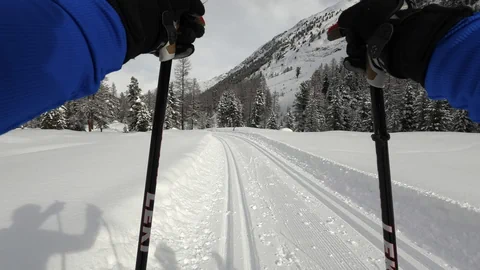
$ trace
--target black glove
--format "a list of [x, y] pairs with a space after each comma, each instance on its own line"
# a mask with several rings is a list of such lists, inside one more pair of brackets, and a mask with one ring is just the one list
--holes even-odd
[[[404, 79], [409, 78], [424, 85], [425, 78], [429, 62], [437, 43], [461, 20], [473, 14], [473, 10], [468, 7], [447, 8], [436, 5], [429, 5], [422, 9], [410, 9], [397, 11], [399, 2], [394, 0], [362, 0], [361, 2], [344, 11], [340, 16], [338, 24], [346, 36], [347, 44], [347, 57], [345, 61], [345, 68], [355, 71], [359, 69], [365, 70], [366, 64], [367, 45], [369, 49], [379, 40], [377, 31], [381, 25], [388, 23], [393, 26], [393, 33], [385, 47], [380, 47], [379, 58], [387, 72], [395, 77]], [[392, 19], [393, 12], [398, 18]], [[385, 35], [379, 39], [385, 39]]]
[[127, 51], [124, 63], [125, 63], [139, 55], [146, 53], [157, 53], [160, 46], [168, 41], [167, 31], [162, 22], [162, 16], [165, 11], [173, 12], [174, 18], [179, 24], [177, 43], [177, 54], [184, 56], [186, 52], [193, 53], [194, 48], [192, 44], [195, 40], [203, 36], [205, 31], [204, 25], [198, 19], [199, 16], [203, 16], [205, 12], [204, 6], [200, 0], [107, 0], [112, 5], [119, 15], [124, 25], [127, 35]]

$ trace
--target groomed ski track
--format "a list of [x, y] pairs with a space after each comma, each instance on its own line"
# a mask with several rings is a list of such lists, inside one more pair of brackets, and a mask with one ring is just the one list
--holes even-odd
[[[383, 238], [380, 224], [348, 204], [334, 193], [321, 185], [319, 180], [301, 168], [293, 164], [274, 152], [254, 141], [244, 134], [229, 132], [217, 132], [213, 135], [222, 143], [225, 154], [227, 170], [226, 169], [223, 225], [218, 251], [225, 262], [216, 267], [220, 269], [384, 269], [383, 254]], [[446, 264], [436, 257], [428, 253], [399, 235], [399, 259], [400, 269], [445, 269]]]

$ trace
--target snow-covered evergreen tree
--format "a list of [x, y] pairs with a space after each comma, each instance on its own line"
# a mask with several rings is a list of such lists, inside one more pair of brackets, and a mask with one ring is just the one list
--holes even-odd
[[114, 97], [118, 97], [118, 92], [116, 86], [116, 84], [114, 83], [112, 83], [111, 90], [111, 92]]
[[220, 127], [239, 127], [243, 125], [243, 117], [242, 112], [243, 108], [241, 103], [235, 95], [233, 91], [226, 91], [222, 96], [217, 107], [218, 109], [218, 123]]
[[306, 130], [306, 111], [310, 96], [310, 81], [306, 81], [302, 83], [301, 83], [299, 92], [297, 92], [295, 96], [296, 98], [294, 102], [295, 113], [296, 125], [296, 130], [300, 132], [305, 132]]
[[344, 87], [340, 85], [339, 90], [328, 90], [332, 92], [329, 96], [330, 100], [327, 110], [326, 117], [326, 122], [329, 130], [345, 130], [345, 119], [342, 94], [344, 91], [340, 88]]
[[42, 119], [40, 127], [43, 129], [54, 129], [61, 130], [65, 128], [66, 128], [67, 124], [65, 118], [65, 108], [66, 107], [62, 106], [60, 107], [52, 110], [43, 114], [41, 118]]
[[184, 130], [187, 119], [187, 109], [188, 105], [186, 102], [186, 97], [188, 90], [190, 86], [189, 75], [192, 68], [190, 60], [187, 58], [183, 58], [178, 61], [174, 71], [175, 77], [176, 78], [175, 83], [176, 88], [179, 92], [180, 110], [180, 117], [181, 129]]
[[129, 101], [127, 95], [125, 95], [122, 91], [119, 96], [119, 107], [116, 118], [119, 122], [126, 123], [128, 122], [129, 111], [130, 107]]
[[352, 130], [359, 132], [373, 132], [373, 125], [371, 113], [371, 101], [370, 92], [365, 89], [362, 89], [355, 94], [354, 97], [356, 105], [354, 109], [352, 120]]
[[258, 88], [256, 92], [255, 101], [254, 105], [253, 106], [251, 117], [252, 121], [250, 124], [251, 127], [260, 127], [263, 120], [264, 115], [265, 111], [265, 94], [262, 88]]
[[448, 131], [448, 124], [451, 123], [450, 107], [446, 101], [439, 100], [437, 101], [432, 101], [428, 102], [426, 109], [425, 116], [425, 124], [424, 131]]
[[147, 107], [147, 106], [139, 97], [133, 104], [130, 112], [135, 122], [131, 122], [129, 127], [129, 131], [134, 131], [145, 132], [149, 130], [150, 130], [151, 123], [150, 121], [152, 116], [151, 115]]
[[179, 101], [177, 97], [177, 93], [174, 90], [173, 84], [171, 84], [169, 93], [168, 98], [166, 113], [165, 122], [165, 129], [179, 128], [180, 126], [180, 122]]
[[270, 129], [278, 130], [279, 124], [278, 126], [277, 119], [277, 115], [273, 110], [270, 114], [270, 117], [267, 124], [267, 128]]
[[468, 116], [468, 112], [464, 110], [455, 110], [453, 113], [452, 122], [453, 120], [453, 130], [457, 132], [473, 132], [475, 131], [475, 127], [474, 123]]
[[152, 115], [155, 109], [156, 95], [156, 90], [154, 91], [149, 90], [146, 94], [142, 96], [142, 99], [146, 105]]
[[144, 122], [151, 118], [145, 120], [147, 116], [150, 117], [146, 104], [142, 102], [140, 98], [141, 92], [138, 81], [135, 77], [132, 77], [129, 86], [128, 84], [128, 89], [127, 96], [130, 107], [128, 117], [128, 127], [130, 131], [147, 131], [149, 124], [148, 125]]
[[116, 111], [119, 106], [119, 102], [113, 94], [105, 81], [103, 81], [98, 91], [93, 97], [90, 104], [92, 113], [91, 118], [95, 124], [102, 132], [104, 128], [107, 128], [109, 123], [113, 122], [115, 118]]
[[409, 81], [409, 82], [406, 83], [406, 86], [404, 90], [403, 103], [403, 109], [401, 112], [401, 120], [400, 120], [402, 128], [402, 131], [407, 132], [414, 131], [416, 126], [415, 119], [415, 110], [414, 101], [415, 103], [414, 95], [416, 91], [415, 90], [413, 83]]
[[293, 113], [292, 112], [290, 107], [287, 108], [287, 113], [285, 117], [284, 124], [285, 122], [285, 127], [290, 129], [294, 131], [296, 130], [295, 123], [295, 117]]
[[324, 116], [320, 111], [320, 104], [319, 99], [312, 92], [305, 110], [305, 132], [315, 132], [324, 131], [326, 128], [325, 118]]
[[78, 100], [76, 101], [72, 101], [68, 102], [64, 105], [65, 109], [66, 127], [68, 129], [76, 131], [86, 131], [87, 119], [85, 114], [82, 109], [82, 104], [86, 101], [84, 100]]
[[197, 126], [200, 115], [200, 105], [199, 96], [201, 92], [200, 87], [197, 80], [193, 78], [189, 92], [189, 101], [188, 112], [187, 117], [188, 115], [188, 121], [190, 125], [190, 128], [193, 129]]
[[426, 91], [422, 89], [417, 93], [417, 97], [415, 98], [414, 107], [414, 114], [416, 125], [416, 131], [422, 131], [426, 130], [426, 110], [427, 106], [431, 101], [427, 99], [426, 92]]

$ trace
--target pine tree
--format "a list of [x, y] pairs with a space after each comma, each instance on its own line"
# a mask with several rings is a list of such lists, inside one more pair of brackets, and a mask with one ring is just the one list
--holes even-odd
[[128, 122], [128, 118], [130, 106], [129, 103], [127, 96], [122, 92], [121, 94], [120, 92], [119, 103], [119, 107], [116, 118], [119, 122], [124, 123]]
[[262, 127], [266, 129], [267, 127], [268, 119], [270, 119], [270, 116], [274, 109], [274, 100], [272, 94], [269, 92], [271, 91], [265, 91], [265, 106], [263, 118], [264, 119]]
[[315, 97], [316, 96], [312, 93], [309, 99], [305, 112], [305, 131], [308, 132], [316, 132], [323, 131], [326, 129], [326, 125], [324, 115], [320, 113], [320, 111], [319, 100]]
[[301, 73], [301, 67], [297, 67], [296, 70], [296, 78], [298, 79]]
[[255, 102], [253, 106], [253, 110], [251, 116], [251, 127], [255, 127], [257, 128], [261, 126], [261, 122], [263, 121], [264, 112], [265, 108], [265, 98], [263, 89], [259, 88], [256, 90]]
[[194, 129], [198, 122], [200, 114], [200, 104], [199, 97], [201, 90], [200, 92], [200, 87], [196, 79], [193, 79], [189, 94], [190, 96], [189, 106], [188, 111], [188, 116], [190, 124], [191, 129]]
[[87, 119], [85, 114], [82, 109], [82, 104], [86, 101], [84, 100], [75, 100], [77, 101], [72, 101], [68, 102], [64, 105], [65, 109], [66, 129], [68, 129], [76, 131], [86, 131]]
[[147, 106], [139, 97], [132, 107], [132, 109], [136, 116], [137, 122], [136, 120], [136, 125], [133, 130], [141, 132], [145, 132], [151, 129], [150, 128], [151, 115]]
[[146, 105], [149, 111], [153, 116], [154, 109], [155, 111], [156, 94], [157, 90], [153, 91], [149, 90], [146, 94], [142, 96], [142, 99]]
[[430, 101], [427, 106], [426, 109], [425, 121], [426, 125], [424, 131], [448, 131], [448, 125], [451, 121], [450, 108], [447, 102], [442, 100], [436, 101]]
[[277, 115], [273, 110], [270, 115], [270, 117], [267, 124], [267, 128], [270, 129], [278, 130]]
[[427, 126], [426, 121], [426, 110], [427, 106], [431, 101], [427, 99], [426, 93], [424, 89], [420, 89], [415, 99], [414, 106], [414, 114], [416, 125], [416, 130], [419, 131], [425, 131]]
[[151, 115], [150, 111], [145, 103], [140, 99], [141, 91], [138, 81], [135, 77], [131, 77], [131, 82], [128, 86], [128, 92], [127, 96], [130, 107], [128, 117], [128, 125], [130, 131], [137, 131], [144, 132], [149, 130], [150, 128]]
[[326, 121], [327, 125], [330, 130], [345, 130], [345, 118], [343, 104], [343, 97], [341, 96], [344, 91], [340, 89], [337, 91], [331, 91], [330, 96], [330, 101], [327, 110], [326, 117]]
[[393, 77], [389, 76], [384, 92], [385, 102], [385, 107], [387, 119], [387, 127], [389, 132], [402, 132], [402, 122], [401, 122], [403, 114], [403, 100], [405, 93], [405, 80], [400, 80]]
[[352, 130], [359, 132], [371, 132], [373, 129], [373, 125], [371, 115], [371, 104], [370, 97], [367, 93], [369, 91], [360, 91], [357, 96], [355, 96], [356, 107], [353, 112], [352, 121]]
[[243, 126], [243, 115], [242, 110], [243, 112], [243, 106], [239, 99], [237, 99], [234, 95], [234, 108], [233, 112], [232, 123], [235, 130], [235, 127], [239, 127]]
[[243, 121], [242, 110], [243, 110], [242, 105], [239, 99], [235, 95], [233, 91], [225, 91], [220, 100], [218, 106], [218, 123], [220, 127], [238, 127], [243, 125]]
[[107, 83], [107, 79], [101, 82], [99, 90], [94, 94], [79, 100], [74, 101], [72, 105], [67, 108], [68, 114], [68, 126], [75, 130], [84, 130], [83, 126], [86, 124], [89, 132], [93, 130], [96, 125], [102, 131], [115, 119], [115, 115], [119, 105], [119, 101], [114, 97], [108, 84]]
[[178, 100], [176, 92], [174, 90], [173, 84], [171, 84], [168, 99], [166, 114], [165, 121], [165, 129], [179, 128], [180, 126], [179, 100]]
[[111, 92], [114, 97], [118, 97], [118, 93], [115, 83], [112, 83], [111, 90]]
[[475, 130], [475, 126], [473, 122], [468, 116], [468, 112], [464, 110], [455, 110], [453, 113], [453, 119], [452, 117], [453, 125], [453, 131], [460, 132], [474, 132]]
[[112, 93], [107, 84], [105, 80], [101, 84], [100, 88], [97, 93], [93, 97], [91, 106], [93, 107], [92, 110], [93, 113], [91, 118], [95, 123], [95, 124], [102, 132], [104, 128], [108, 128], [108, 124], [112, 122], [115, 118], [115, 113], [119, 105], [118, 101]]
[[292, 112], [290, 107], [288, 107], [287, 110], [287, 114], [286, 114], [284, 122], [285, 122], [285, 127], [290, 129], [294, 131], [296, 130], [295, 125], [295, 118], [293, 113]]
[[65, 128], [66, 127], [65, 112], [65, 108], [66, 107], [62, 106], [60, 107], [52, 110], [42, 115], [41, 119], [42, 119], [40, 127], [43, 129], [54, 129], [61, 130]]
[[402, 131], [406, 132], [410, 132], [415, 130], [415, 125], [414, 94], [414, 87], [411, 82], [407, 82], [406, 86], [404, 90], [405, 91], [403, 99], [403, 109], [401, 113], [401, 120], [400, 120], [402, 128]]
[[181, 118], [180, 120], [181, 124], [181, 129], [184, 130], [185, 128], [185, 123], [187, 119], [186, 111], [187, 109], [186, 98], [186, 94], [189, 87], [189, 82], [188, 77], [190, 73], [191, 69], [191, 64], [189, 58], [184, 58], [179, 60], [174, 72], [176, 80], [175, 82], [176, 88], [180, 93]]
[[209, 128], [209, 116], [206, 112], [202, 111], [201, 110], [198, 114], [198, 118], [197, 125], [198, 129], [204, 129]]
[[325, 95], [327, 95], [329, 88], [330, 84], [328, 76], [328, 66], [325, 66], [324, 77], [322, 88], [322, 93]]
[[301, 132], [305, 132], [306, 130], [306, 109], [309, 102], [310, 94], [310, 81], [306, 81], [300, 84], [300, 91], [295, 94], [296, 98], [294, 102], [295, 113], [295, 117], [297, 125], [297, 131]]

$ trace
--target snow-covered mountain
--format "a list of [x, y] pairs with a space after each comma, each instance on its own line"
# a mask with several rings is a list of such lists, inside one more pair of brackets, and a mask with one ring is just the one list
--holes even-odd
[[[346, 44], [344, 40], [340, 40], [332, 42], [328, 41], [326, 35], [328, 28], [337, 22], [339, 16], [342, 11], [356, 3], [356, 0], [342, 0], [336, 4], [308, 18], [302, 20], [296, 24], [293, 28], [278, 35], [255, 52], [236, 67], [227, 73], [217, 77], [208, 83], [214, 85], [209, 89], [225, 89], [225, 85], [238, 82], [260, 72], [266, 77], [269, 88], [272, 93], [276, 91], [280, 93], [280, 104], [283, 110], [288, 106], [292, 105], [299, 85], [310, 78], [316, 69], [323, 63], [328, 63], [333, 59], [339, 59], [345, 56], [345, 48]], [[296, 72], [297, 67], [301, 68], [300, 76], [296, 78]], [[221, 78], [218, 82], [215, 81]]]
[[219, 82], [223, 80], [227, 75], [228, 74], [223, 74], [218, 76], [217, 76], [209, 80], [200, 82], [200, 89], [201, 91], [205, 91], [207, 90], [218, 83]]

